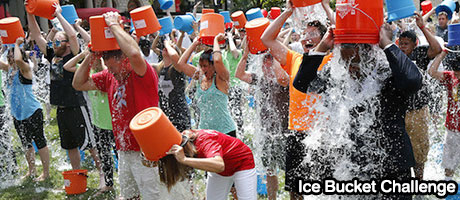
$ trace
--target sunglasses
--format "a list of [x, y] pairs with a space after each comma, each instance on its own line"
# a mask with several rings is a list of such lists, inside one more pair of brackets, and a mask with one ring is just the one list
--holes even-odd
[[68, 42], [68, 40], [57, 40], [53, 42], [51, 41], [47, 43], [48, 47], [52, 48], [53, 46], [54, 43], [54, 46], [59, 47], [61, 46], [62, 42]]

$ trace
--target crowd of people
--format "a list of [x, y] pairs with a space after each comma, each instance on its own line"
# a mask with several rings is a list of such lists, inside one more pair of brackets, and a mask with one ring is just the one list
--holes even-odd
[[[192, 179], [193, 168], [207, 171], [206, 199], [226, 199], [231, 190], [238, 199], [257, 199], [257, 177], [253, 151], [239, 139], [244, 133], [244, 101], [247, 85], [259, 91], [254, 96], [260, 127], [254, 127], [254, 134], [264, 135], [262, 163], [267, 171], [268, 199], [276, 199], [279, 188], [279, 169], [285, 170], [285, 190], [290, 192], [290, 199], [303, 199], [297, 188], [299, 180], [320, 180], [324, 178], [333, 178], [338, 160], [331, 157], [321, 157], [332, 151], [349, 159], [357, 168], [354, 177], [362, 179], [386, 179], [410, 180], [412, 168], [416, 178], [423, 179], [425, 165], [430, 147], [429, 124], [446, 114], [445, 125], [447, 129], [442, 160], [446, 180], [452, 180], [460, 162], [457, 152], [460, 148], [460, 117], [458, 91], [460, 72], [460, 53], [445, 47], [448, 40], [447, 25], [460, 22], [457, 13], [450, 20], [444, 11], [434, 16], [434, 9], [423, 16], [417, 13], [407, 21], [413, 21], [416, 26], [408, 26], [403, 22], [384, 23], [380, 29], [378, 44], [334, 43], [335, 14], [329, 5], [329, 0], [322, 0], [321, 5], [328, 18], [327, 23], [307, 18], [302, 22], [301, 30], [286, 22], [294, 12], [291, 2], [287, 1], [283, 12], [272, 21], [261, 37], [262, 42], [268, 50], [258, 55], [251, 55], [245, 29], [232, 27], [214, 37], [212, 46], [203, 44], [199, 37], [199, 21], [194, 23], [192, 35], [177, 30], [165, 35], [155, 34], [139, 37], [129, 21], [120, 21], [119, 13], [109, 12], [102, 15], [119, 46], [118, 50], [92, 51], [89, 27], [83, 27], [80, 19], [72, 26], [62, 15], [60, 6], [55, 4], [55, 16], [63, 28], [54, 27], [47, 33], [42, 32], [34, 15], [28, 13], [27, 38], [18, 38], [14, 45], [2, 47], [0, 67], [6, 74], [3, 82], [6, 98], [0, 93], [1, 122], [5, 124], [4, 115], [10, 112], [24, 150], [29, 169], [25, 177], [36, 177], [34, 142], [43, 165], [43, 173], [34, 179], [40, 182], [49, 178], [50, 156], [43, 125], [43, 106], [48, 116], [50, 103], [56, 109], [61, 149], [67, 151], [73, 169], [81, 169], [80, 150], [89, 150], [100, 175], [100, 192], [111, 191], [114, 185], [112, 149], [118, 153], [120, 196], [127, 199], [165, 199], [159, 191], [163, 188], [174, 191], [177, 184]], [[311, 148], [305, 141], [315, 134], [322, 121], [333, 120], [334, 116], [318, 117], [327, 114], [319, 105], [332, 108], [337, 100], [332, 93], [345, 87], [334, 74], [337, 68], [345, 69], [349, 81], [361, 91], [368, 79], [377, 82], [378, 91], [370, 97], [348, 108], [349, 123], [344, 131], [352, 143], [351, 148], [333, 149], [323, 142], [320, 148]], [[182, 144], [173, 146], [165, 157], [156, 162], [145, 160], [129, 126], [131, 119], [139, 112], [150, 107], [160, 107], [183, 136]], [[380, 199], [412, 199], [411, 195], [382, 195]], [[248, 67], [256, 56], [261, 56], [262, 60], [253, 71]], [[365, 52], [380, 51], [383, 58], [374, 58]], [[32, 88], [34, 84], [50, 92], [38, 93]], [[372, 116], [369, 123], [362, 123], [360, 116]], [[447, 112], [440, 109], [447, 98]], [[383, 163], [378, 170], [368, 166]], [[447, 90], [447, 97], [438, 95]], [[131, 8], [141, 6], [131, 3]], [[371, 137], [361, 137], [362, 132]], [[378, 146], [366, 146], [371, 142]], [[193, 8], [195, 14], [199, 3]], [[5, 109], [6, 100], [10, 109]]]

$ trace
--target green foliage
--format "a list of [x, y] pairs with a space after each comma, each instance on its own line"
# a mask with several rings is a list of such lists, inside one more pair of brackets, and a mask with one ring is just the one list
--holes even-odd
[[277, 7], [281, 8], [285, 7], [285, 0], [265, 0], [264, 2], [263, 0], [262, 8], [267, 9], [265, 10], [269, 11], [271, 7]]

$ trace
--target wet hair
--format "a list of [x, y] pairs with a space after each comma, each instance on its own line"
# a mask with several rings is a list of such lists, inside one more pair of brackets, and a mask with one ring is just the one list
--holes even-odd
[[[191, 173], [193, 172], [193, 168], [183, 164], [179, 163], [173, 155], [167, 155], [159, 160], [158, 165], [158, 169], [160, 180], [162, 183], [166, 184], [169, 192], [173, 186], [178, 182], [182, 181], [190, 177]], [[180, 146], [183, 146], [184, 153], [186, 157], [193, 157], [197, 154], [195, 146], [192, 142], [186, 142]]]
[[211, 64], [213, 65], [214, 64], [213, 59], [212, 53], [213, 51], [214, 50], [210, 49], [206, 51], [201, 54], [199, 61], [207, 61]]
[[122, 57], [120, 56], [123, 54], [121, 50], [119, 49], [117, 50], [106, 51], [102, 52], [102, 58], [105, 60], [112, 58]]
[[322, 24], [319, 20], [313, 20], [315, 21], [308, 22], [307, 26], [314, 27], [316, 27], [320, 32], [322, 38], [326, 33], [327, 31], [327, 27]]
[[438, 16], [443, 15], [447, 18], [448, 18], [448, 13], [444, 11], [441, 12], [440, 13], [439, 11]]
[[413, 31], [403, 31], [405, 32], [401, 33], [400, 38], [409, 38], [412, 42], [416, 43], [417, 39], [416, 33]]

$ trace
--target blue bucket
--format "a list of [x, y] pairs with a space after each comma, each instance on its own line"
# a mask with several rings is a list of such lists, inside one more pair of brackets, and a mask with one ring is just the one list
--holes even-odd
[[448, 26], [448, 45], [446, 46], [453, 46], [460, 45], [460, 24], [451, 24], [449, 25]]
[[264, 17], [260, 9], [261, 8], [253, 8], [249, 10], [246, 13], [246, 17], [248, 22], [254, 19], [260, 18], [264, 18]]
[[65, 5], [61, 7], [62, 9], [62, 13], [61, 13], [64, 18], [70, 23], [68, 24], [75, 24], [75, 20], [79, 18], [78, 16], [75, 8], [74, 5]]
[[454, 11], [456, 7], [456, 5], [454, 1], [450, 0], [444, 0], [441, 4], [437, 6], [435, 10], [437, 15], [439, 15], [440, 12], [445, 12], [449, 15], [448, 16], [449, 21], [452, 17]]
[[232, 22], [232, 21], [230, 17], [230, 12], [228, 11], [222, 11], [218, 13], [221, 14], [223, 17], [224, 15], [224, 23], [228, 23]]
[[166, 10], [170, 8], [174, 3], [172, 0], [159, 0], [160, 6], [160, 7], [162, 10]]
[[189, 32], [193, 31], [193, 22], [195, 21], [193, 15], [187, 15], [189, 14], [185, 15], [176, 16], [174, 20], [174, 27], [179, 30], [182, 31], [189, 33]]
[[388, 20], [386, 21], [390, 22], [394, 21], [413, 16], [415, 11], [416, 11], [416, 8], [413, 1], [411, 0], [385, 0], [387, 6], [388, 14]]
[[166, 17], [164, 17], [158, 20], [162, 28], [160, 30], [160, 35], [163, 35], [171, 33], [173, 28], [173, 24], [170, 17], [168, 16]]
[[267, 176], [264, 174], [258, 174], [257, 177], [257, 193], [260, 195], [266, 195], [268, 194], [267, 189], [266, 180]]

